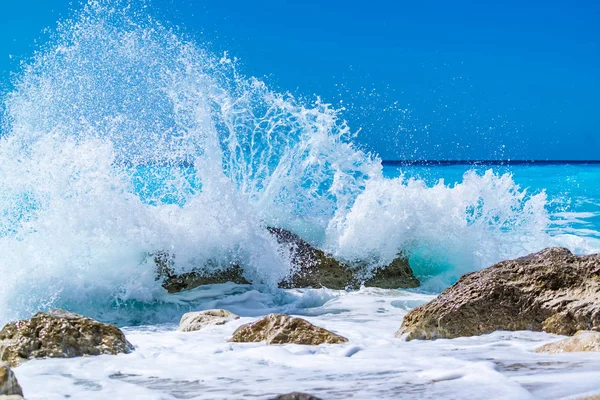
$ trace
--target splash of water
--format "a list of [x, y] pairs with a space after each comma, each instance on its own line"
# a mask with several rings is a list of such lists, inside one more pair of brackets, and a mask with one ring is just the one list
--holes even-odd
[[60, 306], [101, 318], [117, 306], [124, 309], [164, 301], [164, 291], [155, 279], [155, 267], [147, 254], [164, 249], [176, 255], [178, 273], [200, 266], [241, 264], [249, 279], [273, 285], [291, 270], [284, 253], [266, 231], [265, 225], [286, 227], [348, 261], [369, 260], [376, 266], [390, 262], [400, 251], [411, 255], [422, 275], [443, 275], [441, 264], [455, 275], [503, 257], [521, 253], [537, 246], [547, 224], [543, 195], [530, 197], [516, 187], [509, 176], [469, 174], [461, 185], [426, 187], [421, 181], [384, 180], [380, 161], [352, 145], [353, 134], [334, 108], [319, 101], [304, 105], [289, 94], [274, 93], [262, 81], [240, 75], [232, 59], [218, 56], [146, 15], [145, 10], [126, 2], [91, 1], [71, 20], [60, 23], [52, 40], [26, 65], [5, 101], [4, 136], [0, 143], [0, 274], [4, 282], [0, 290], [0, 321], [25, 316], [46, 306]]

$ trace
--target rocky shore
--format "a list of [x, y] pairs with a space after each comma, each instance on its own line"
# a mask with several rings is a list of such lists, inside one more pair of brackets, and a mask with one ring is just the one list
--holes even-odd
[[[546, 344], [535, 350], [539, 354], [600, 351], [600, 255], [578, 256], [563, 248], [551, 248], [519, 259], [502, 262], [485, 269], [465, 275], [433, 300], [411, 310], [404, 318], [396, 336], [404, 340], [454, 338], [487, 334], [498, 330], [513, 331], [519, 330], [542, 331], [571, 337]], [[31, 360], [43, 358], [69, 358], [86, 356], [128, 354], [136, 350], [118, 327], [63, 310], [56, 309], [45, 312], [40, 312], [28, 319], [7, 324], [0, 332], [0, 373], [0, 399], [21, 399], [24, 393], [12, 369]], [[231, 343], [263, 342], [267, 345], [293, 344], [307, 346], [339, 346], [351, 342], [344, 334], [319, 327], [304, 319], [283, 314], [269, 314], [252, 322], [235, 326], [226, 340]], [[299, 267], [295, 274], [281, 283], [281, 287], [319, 287], [352, 288], [359, 280], [357, 270], [338, 262], [287, 231], [271, 229], [280, 242], [294, 245], [293, 262]], [[179, 330], [183, 332], [197, 332], [213, 326], [233, 324], [241, 317], [223, 308], [186, 313], [181, 319]], [[379, 287], [413, 287], [418, 283], [406, 261], [399, 259], [362, 283], [382, 281]], [[164, 279], [166, 289], [176, 291], [197, 287], [204, 282], [200, 276], [176, 277], [169, 274], [171, 258], [162, 254], [157, 262], [159, 278]], [[275, 398], [282, 399], [317, 399], [306, 393], [289, 393]], [[210, 283], [233, 276], [224, 274], [207, 278]]]

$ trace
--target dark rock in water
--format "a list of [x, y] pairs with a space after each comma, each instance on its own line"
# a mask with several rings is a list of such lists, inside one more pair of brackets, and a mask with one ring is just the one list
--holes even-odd
[[280, 228], [268, 228], [269, 232], [276, 237], [278, 243], [288, 246], [290, 250], [292, 264], [295, 269], [289, 278], [280, 283], [281, 288], [293, 288], [312, 287], [317, 288], [324, 287], [338, 290], [359, 288], [362, 282], [367, 286], [386, 288], [411, 288], [418, 287], [420, 283], [413, 273], [406, 258], [399, 258], [395, 260], [388, 267], [376, 269], [370, 278], [365, 280], [360, 278], [366, 274], [363, 268], [352, 268], [327, 255], [324, 251], [317, 249], [293, 233]]
[[290, 252], [292, 265], [295, 269], [290, 277], [280, 283], [279, 287], [286, 288], [293, 288], [312, 287], [316, 288], [325, 287], [338, 290], [345, 289], [350, 286], [360, 286], [354, 279], [354, 274], [352, 269], [331, 257], [329, 257], [321, 250], [315, 248], [295, 234], [286, 230], [279, 228], [268, 228], [269, 232], [276, 238], [279, 244], [288, 246]]
[[10, 366], [15, 366], [28, 359], [41, 358], [67, 358], [91, 355], [130, 353], [134, 347], [127, 341], [122, 331], [114, 325], [101, 323], [95, 320], [73, 313], [58, 309], [47, 312], [39, 312], [30, 319], [9, 323], [0, 332], [0, 360], [7, 362]]
[[280, 395], [272, 399], [273, 400], [322, 400], [316, 397], [305, 393], [298, 392], [294, 392], [288, 394]]
[[238, 284], [249, 284], [250, 282], [243, 277], [243, 269], [235, 264], [229, 268], [215, 271], [201, 270], [201, 269], [168, 278], [164, 281], [163, 286], [169, 293], [177, 293], [185, 290], [189, 290], [203, 285], [216, 284], [231, 282]]
[[600, 328], [600, 254], [577, 257], [565, 248], [551, 248], [516, 260], [502, 262], [486, 269], [464, 275], [456, 284], [447, 289], [434, 300], [413, 310], [406, 315], [396, 336], [411, 339], [451, 338], [484, 334], [497, 330], [533, 330], [571, 336], [580, 330], [591, 330]]
[[346, 338], [322, 328], [316, 326], [301, 318], [293, 317], [281, 314], [270, 314], [254, 322], [243, 325], [234, 332], [230, 342], [266, 342], [266, 344], [292, 344], [309, 345], [332, 344], [344, 343], [348, 341]]
[[[351, 267], [329, 256], [323, 251], [314, 247], [293, 233], [282, 228], [267, 228], [280, 244], [288, 247], [294, 269], [292, 275], [278, 285], [282, 288], [301, 288], [308, 287], [319, 288], [324, 287], [337, 290], [350, 289], [357, 289], [363, 283], [367, 286], [392, 289], [401, 288], [414, 288], [419, 286], [420, 282], [414, 275], [406, 258], [400, 257], [393, 261], [389, 266], [376, 269], [372, 274], [366, 274], [366, 268]], [[174, 261], [174, 256], [164, 251], [160, 251], [152, 255], [157, 268], [157, 280], [163, 280], [163, 287], [170, 293], [174, 293], [195, 288], [202, 285], [231, 282], [241, 284], [251, 283], [243, 276], [243, 269], [236, 264], [223, 269], [213, 268], [199, 269], [179, 275], [175, 274]]]
[[364, 281], [364, 285], [368, 287], [374, 287], [386, 289], [409, 288], [415, 288], [420, 286], [419, 280], [415, 277], [407, 259], [403, 257], [398, 257], [391, 264], [386, 267], [382, 267], [378, 268], [373, 272], [372, 276]]
[[22, 398], [23, 394], [22, 389], [17, 380], [14, 373], [9, 366], [4, 364], [0, 364], [0, 399], [8, 397], [5, 396], [11, 396], [10, 399]]
[[193, 271], [178, 275], [174, 273], [175, 256], [165, 251], [160, 251], [151, 255], [154, 259], [157, 269], [157, 273], [156, 280], [163, 280], [163, 287], [170, 293], [177, 293], [185, 290], [189, 290], [204, 285], [231, 282], [239, 284], [250, 284], [243, 276], [243, 269], [237, 265], [233, 265], [228, 268], [212, 270], [206, 269], [197, 269]]

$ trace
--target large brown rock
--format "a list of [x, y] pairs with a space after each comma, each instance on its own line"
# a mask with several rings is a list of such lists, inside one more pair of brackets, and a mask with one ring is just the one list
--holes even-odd
[[573, 336], [557, 342], [547, 344], [535, 350], [537, 353], [553, 353], [576, 352], [596, 352], [600, 351], [600, 332], [590, 331], [579, 331]]
[[[320, 288], [324, 287], [337, 290], [356, 289], [362, 285], [390, 289], [419, 287], [420, 283], [409, 266], [407, 258], [399, 257], [388, 266], [375, 269], [372, 273], [367, 273], [367, 267], [351, 267], [328, 255], [323, 251], [314, 247], [297, 235], [284, 229], [271, 227], [267, 230], [274, 236], [280, 245], [286, 246], [290, 253], [293, 270], [291, 275], [279, 283], [280, 288], [303, 288], [307, 287]], [[243, 276], [243, 269], [237, 265], [233, 265], [223, 268], [201, 268], [179, 275], [175, 273], [175, 256], [169, 253], [161, 251], [151, 255], [157, 267], [157, 280], [162, 280], [164, 288], [170, 293], [174, 293], [195, 288], [202, 285], [231, 282], [241, 284], [251, 283]]]
[[134, 348], [126, 339], [122, 331], [114, 325], [105, 324], [86, 317], [59, 309], [54, 309], [47, 312], [39, 312], [30, 319], [9, 323], [0, 332], [0, 360], [7, 362], [10, 366], [15, 366], [28, 359], [41, 358], [67, 358], [91, 355], [130, 353]]
[[266, 344], [294, 344], [309, 345], [332, 344], [344, 343], [348, 341], [346, 338], [322, 328], [316, 326], [303, 319], [281, 314], [270, 314], [252, 323], [247, 324], [240, 327], [234, 332], [230, 342], [266, 342]]
[[600, 255], [576, 256], [565, 248], [552, 248], [515, 260], [502, 262], [486, 269], [464, 275], [457, 283], [447, 289], [434, 300], [413, 310], [406, 315], [396, 336], [408, 339], [429, 339], [479, 335], [497, 330], [533, 330], [565, 335], [572, 335], [578, 331], [600, 327]]
[[4, 364], [0, 364], [0, 399], [6, 396], [23, 396], [23, 392], [14, 373], [9, 366]]

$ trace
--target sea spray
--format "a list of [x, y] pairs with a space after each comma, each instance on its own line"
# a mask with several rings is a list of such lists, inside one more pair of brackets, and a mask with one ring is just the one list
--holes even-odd
[[354, 260], [367, 259], [378, 265], [388, 265], [401, 251], [408, 257], [416, 274], [426, 280], [435, 277], [435, 282], [430, 282], [430, 289], [440, 290], [463, 274], [515, 256], [527, 254], [549, 243], [549, 236], [545, 233], [548, 223], [545, 192], [530, 194], [516, 185], [510, 174], [499, 175], [488, 169], [482, 176], [471, 170], [465, 174], [461, 183], [447, 184], [442, 180], [430, 187], [420, 180], [401, 177], [394, 179], [371, 179], [350, 210], [337, 219], [332, 220], [328, 237], [335, 241], [329, 244], [339, 258]]
[[[247, 278], [273, 288], [291, 269], [285, 252], [267, 232], [267, 225], [287, 228], [348, 262], [367, 261], [383, 266], [401, 252], [412, 258], [420, 275], [438, 275], [446, 285], [460, 273], [479, 268], [496, 259], [518, 255], [543, 246], [547, 221], [543, 195], [530, 196], [516, 186], [509, 176], [468, 174], [460, 185], [427, 187], [422, 181], [384, 180], [380, 160], [352, 145], [353, 134], [338, 110], [319, 100], [306, 105], [287, 93], [276, 93], [260, 80], [244, 77], [231, 57], [219, 56], [148, 16], [146, 8], [128, 2], [91, 1], [70, 20], [60, 23], [52, 39], [36, 53], [15, 81], [15, 89], [5, 98], [4, 135], [0, 143], [0, 308], [0, 322], [29, 315], [42, 308], [58, 306], [98, 318], [130, 323], [150, 322], [139, 317], [176, 301], [164, 294], [150, 254], [160, 250], [175, 255], [177, 274], [199, 267], [241, 265]], [[155, 319], [172, 318], [172, 314], [156, 312]]]

